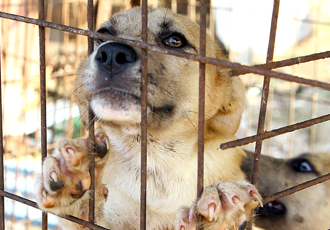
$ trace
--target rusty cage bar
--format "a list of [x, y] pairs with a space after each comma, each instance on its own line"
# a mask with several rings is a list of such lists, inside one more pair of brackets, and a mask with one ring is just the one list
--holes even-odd
[[[272, 71], [271, 69], [303, 63], [322, 59], [330, 57], [330, 51], [303, 56], [281, 61], [273, 62], [273, 56], [280, 0], [274, 0], [271, 31], [270, 32], [266, 64], [250, 66], [219, 60], [212, 58], [206, 57], [206, 27], [207, 7], [206, 0], [200, 0], [200, 50], [198, 55], [189, 54], [163, 48], [147, 44], [148, 4], [147, 0], [142, 0], [142, 36], [141, 41], [133, 41], [93, 32], [94, 25], [93, 18], [93, 0], [88, 0], [88, 30], [83, 30], [78, 28], [52, 23], [44, 20], [44, 0], [39, 0], [39, 19], [35, 19], [23, 16], [16, 15], [4, 12], [0, 12], [0, 17], [4, 19], [14, 20], [39, 26], [40, 76], [41, 126], [42, 156], [43, 160], [47, 155], [46, 110], [45, 46], [45, 27], [76, 34], [83, 35], [88, 37], [88, 53], [90, 54], [93, 50], [93, 39], [97, 38], [105, 40], [110, 39], [142, 49], [142, 73], [141, 114], [141, 197], [140, 220], [140, 229], [147, 229], [146, 217], [147, 181], [147, 93], [147, 56], [148, 50], [159, 52], [185, 58], [200, 62], [200, 67], [199, 72], [200, 76], [199, 89], [198, 144], [198, 177], [197, 186], [198, 196], [200, 196], [203, 190], [204, 152], [204, 129], [205, 87], [205, 65], [208, 64], [216, 65], [232, 69], [230, 73], [233, 76], [249, 73], [254, 73], [260, 75], [264, 75], [264, 81], [257, 134], [230, 142], [221, 144], [221, 149], [231, 148], [244, 145], [249, 143], [256, 142], [254, 167], [252, 183], [257, 185], [258, 177], [258, 172], [262, 143], [265, 139], [304, 128], [330, 120], [330, 115], [326, 115], [295, 124], [265, 132], [265, 122], [267, 107], [269, 88], [271, 78], [276, 78], [319, 88], [330, 90], [330, 84], [325, 82], [303, 78], [296, 76]], [[35, 208], [38, 208], [35, 202], [8, 192], [4, 191], [4, 185], [2, 115], [2, 98], [0, 98], [0, 170], [0, 209], [0, 228], [5, 230], [4, 198], [11, 199], [25, 204]], [[91, 176], [93, 182], [91, 187], [92, 193], [90, 201], [89, 221], [82, 220], [78, 218], [70, 216], [64, 218], [79, 224], [95, 229], [106, 229], [95, 224], [94, 208], [95, 204], [94, 199], [94, 191], [95, 187], [94, 180], [94, 158], [92, 157], [92, 162], [90, 170]], [[264, 198], [265, 203], [269, 202], [281, 197], [285, 196], [330, 179], [330, 174], [328, 174]], [[94, 142], [94, 115], [90, 110], [89, 115], [89, 137], [92, 143]], [[42, 219], [42, 229], [47, 229], [47, 214], [43, 212]], [[1, 66], [1, 56], [0, 58], [0, 68]]]

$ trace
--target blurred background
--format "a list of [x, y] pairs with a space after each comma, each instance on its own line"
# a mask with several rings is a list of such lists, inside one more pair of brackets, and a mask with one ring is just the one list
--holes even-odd
[[[40, 142], [39, 50], [38, 26], [23, 23], [0, 18], [0, 36], [4, 137], [4, 150], [5, 190], [23, 197], [34, 200], [33, 191], [34, 179], [41, 171]], [[65, 137], [75, 138], [85, 135], [80, 123], [78, 109], [73, 100], [74, 79], [87, 55], [87, 37], [46, 28], [46, 52], [48, 151], [52, 152], [58, 139]], [[221, 41], [228, 52], [231, 61], [249, 65], [265, 63], [268, 44], [273, 1], [269, 0], [211, 0], [208, 4], [208, 12], [207, 31], [210, 36]], [[330, 50], [330, 0], [291, 0], [281, 2], [275, 48], [274, 61]], [[330, 92], [272, 78], [266, 122], [266, 130], [271, 130], [330, 113]], [[330, 151], [328, 137], [329, 123], [323, 123], [318, 125], [273, 138], [264, 142], [262, 152], [277, 157], [291, 157], [304, 152]], [[87, 29], [86, 8], [88, 2], [80, 0], [46, 0], [46, 21]], [[247, 102], [240, 128], [237, 137], [256, 135], [263, 77], [252, 74], [240, 76], [245, 85]], [[41, 218], [40, 211], [9, 199], [5, 199], [6, 229], [39, 229]], [[324, 59], [316, 61], [277, 69], [278, 71], [320, 81], [330, 81], [330, 59]], [[96, 27], [105, 21], [113, 14], [140, 4], [140, 0], [94, 0], [94, 7]], [[199, 23], [199, 0], [149, 0], [149, 8], [164, 7], [185, 15]], [[34, 18], [38, 17], [37, 0], [1, 0], [0, 11]], [[49, 214], [49, 229], [57, 229], [55, 218]], [[254, 143], [243, 147], [254, 152]]]

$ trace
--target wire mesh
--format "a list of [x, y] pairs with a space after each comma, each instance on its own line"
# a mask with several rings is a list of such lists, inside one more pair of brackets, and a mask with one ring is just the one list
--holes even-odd
[[[292, 74], [272, 71], [272, 69], [286, 67], [315, 61], [330, 57], [330, 51], [321, 52], [278, 61], [272, 61], [275, 41], [275, 32], [277, 27], [275, 23], [278, 16], [279, 0], [274, 0], [274, 6], [272, 30], [269, 37], [269, 48], [266, 64], [253, 65], [251, 66], [205, 57], [205, 36], [208, 10], [206, 1], [188, 1], [187, 13], [190, 18], [200, 23], [200, 45], [200, 55], [187, 54], [147, 44], [146, 40], [147, 28], [147, 13], [148, 1], [142, 1], [142, 18], [143, 24], [142, 41], [132, 41], [93, 32], [93, 1], [88, 1], [88, 29], [84, 30], [73, 26], [65, 25], [53, 23], [48, 19], [44, 21], [44, 2], [39, 0], [39, 19], [4, 12], [0, 12], [0, 17], [7, 20], [13, 20], [39, 26], [40, 52], [40, 86], [41, 116], [41, 143], [42, 159], [53, 147], [47, 144], [46, 100], [47, 102], [46, 76], [45, 49], [48, 45], [44, 38], [52, 31], [46, 29], [69, 32], [65, 34], [68, 45], [69, 34], [81, 35], [89, 37], [89, 53], [92, 53], [92, 42], [95, 37], [105, 40], [109, 39], [133, 46], [141, 48], [143, 53], [142, 57], [147, 57], [148, 50], [177, 56], [200, 62], [200, 93], [199, 130], [203, 130], [204, 121], [203, 104], [204, 90], [205, 64], [212, 64], [232, 69], [231, 76], [246, 74], [240, 78], [249, 78], [251, 73], [265, 76], [265, 82], [262, 91], [259, 126], [257, 134], [253, 135], [220, 145], [222, 149], [234, 147], [256, 142], [256, 157], [257, 163], [261, 153], [261, 145], [264, 140], [286, 133], [318, 124], [329, 120], [330, 115], [317, 117], [317, 107], [319, 100], [318, 90], [314, 89], [311, 96], [304, 99], [312, 101], [312, 111], [311, 118], [303, 122], [294, 123], [295, 112], [291, 109], [289, 121], [290, 125], [269, 131], [265, 131], [265, 123], [270, 128], [272, 114], [266, 118], [267, 101], [273, 102], [275, 96], [281, 93], [274, 90], [270, 84], [270, 79], [281, 79], [286, 81], [293, 82], [288, 96], [292, 104], [300, 96], [296, 94], [296, 83], [303, 84], [330, 91], [330, 84], [316, 78], [312, 79], [302, 78]], [[145, 112], [142, 108], [142, 114], [141, 161], [143, 165], [141, 179], [141, 229], [146, 229], [146, 170], [147, 136]], [[0, 206], [4, 209], [0, 212], [1, 218], [1, 224], [0, 228], [5, 226], [5, 220], [4, 198], [12, 199], [37, 208], [36, 204], [29, 200], [5, 191], [4, 184], [3, 141], [2, 124], [0, 123], [1, 178], [0, 191]], [[328, 174], [317, 179], [265, 198], [266, 203], [329, 179]], [[199, 145], [198, 195], [200, 195], [203, 187], [203, 131], [199, 131]], [[93, 196], [91, 196], [89, 222], [73, 217], [66, 217], [72, 221], [96, 229], [105, 229], [94, 224], [94, 203]], [[147, 59], [145, 58], [142, 65], [143, 81], [142, 94], [146, 96], [142, 103], [146, 103]], [[316, 137], [316, 128], [310, 130], [310, 145], [313, 150]], [[42, 228], [47, 230], [47, 215], [43, 214]], [[178, 11], [179, 7], [177, 1], [171, 1], [174, 11]], [[258, 168], [256, 165], [253, 182], [257, 183]], [[94, 128], [91, 124], [90, 129], [90, 137], [93, 141]], [[317, 76], [318, 64], [314, 64], [314, 76]], [[59, 76], [74, 77], [69, 72]], [[90, 112], [90, 125], [93, 117]], [[90, 173], [94, 173], [93, 164]], [[109, 12], [113, 10], [112, 5]], [[54, 3], [49, 2], [48, 6]], [[76, 52], [76, 57], [80, 55]], [[83, 4], [79, 6], [84, 8]]]

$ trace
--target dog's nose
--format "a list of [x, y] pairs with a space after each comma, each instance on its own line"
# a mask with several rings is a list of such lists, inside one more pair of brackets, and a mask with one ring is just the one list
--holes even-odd
[[137, 58], [137, 56], [135, 52], [131, 47], [124, 44], [116, 43], [107, 43], [105, 44], [100, 46], [96, 54], [95, 59], [104, 68], [114, 74], [121, 72], [126, 68], [127, 64], [134, 62]]

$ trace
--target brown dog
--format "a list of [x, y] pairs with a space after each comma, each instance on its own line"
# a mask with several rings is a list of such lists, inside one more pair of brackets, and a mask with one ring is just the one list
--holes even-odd
[[[147, 221], [148, 229], [196, 229], [202, 226], [206, 229], [244, 229], [251, 209], [261, 203], [261, 197], [254, 187], [246, 181], [240, 166], [245, 153], [240, 147], [223, 151], [218, 148], [221, 143], [235, 139], [234, 135], [239, 125], [244, 104], [244, 88], [238, 77], [229, 78], [227, 69], [210, 65], [206, 66], [205, 168], [204, 184], [205, 188], [201, 198], [196, 201], [197, 167], [197, 139], [199, 63], [170, 55], [148, 51], [148, 138]], [[139, 229], [140, 193], [140, 130], [141, 108], [140, 104], [141, 86], [141, 50], [117, 42], [96, 40], [95, 45], [96, 49], [85, 62], [81, 75], [76, 79], [77, 89], [75, 93], [80, 110], [82, 122], [87, 125], [87, 111], [89, 103], [97, 118], [98, 128], [96, 135], [96, 142], [106, 144], [109, 153], [97, 158], [96, 205], [97, 223], [115, 229]], [[70, 214], [86, 219], [88, 215], [87, 207], [88, 191], [90, 184], [88, 147], [89, 143], [88, 139], [72, 140], [65, 139], [58, 144], [59, 152], [45, 159], [43, 174], [36, 182], [36, 195], [39, 206], [44, 210], [64, 215]], [[148, 43], [154, 45], [198, 55], [199, 45], [199, 26], [184, 16], [174, 14], [165, 9], [155, 9], [148, 12]], [[100, 27], [98, 32], [132, 40], [140, 40], [141, 32], [141, 8], [134, 8], [116, 15]], [[207, 38], [207, 56], [220, 59], [225, 59], [220, 49], [211, 39]], [[77, 225], [63, 221], [62, 227], [66, 229], [78, 229]]]
[[[329, 229], [330, 225], [330, 216], [329, 212], [330, 206], [330, 182], [328, 181], [309, 188], [289, 196], [285, 197], [273, 202], [266, 204], [263, 208], [259, 208], [258, 212], [255, 218], [255, 224], [267, 230], [280, 230], [287, 229], [294, 230]], [[303, 154], [295, 158], [289, 159], [278, 159], [267, 156], [262, 156], [261, 161], [258, 186], [259, 192], [263, 195], [268, 196], [280, 191], [315, 178], [330, 172], [330, 153], [323, 153], [321, 154]], [[253, 154], [248, 152], [248, 156], [244, 161], [242, 168], [249, 176], [252, 173]]]

